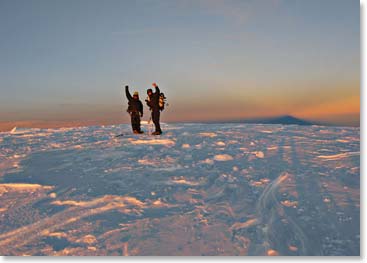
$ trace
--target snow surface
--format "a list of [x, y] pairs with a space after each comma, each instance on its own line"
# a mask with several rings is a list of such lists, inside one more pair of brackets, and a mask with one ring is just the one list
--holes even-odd
[[[163, 124], [164, 134], [156, 137], [145, 135], [132, 135], [128, 125], [56, 129], [15, 129], [11, 132], [0, 134], [0, 255], [359, 255], [360, 237], [360, 128], [239, 124]], [[121, 132], [126, 135], [115, 139]], [[144, 129], [148, 130], [147, 124], [143, 124]]]

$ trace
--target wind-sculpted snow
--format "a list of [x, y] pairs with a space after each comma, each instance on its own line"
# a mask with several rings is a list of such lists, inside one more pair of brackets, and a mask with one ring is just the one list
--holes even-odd
[[[164, 124], [164, 135], [155, 137], [147, 135], [132, 135], [128, 125], [58, 129], [16, 129], [8, 133], [0, 133], [0, 255], [290, 255], [359, 255], [360, 251], [360, 132], [358, 128], [348, 128], [308, 126], [254, 125], [236, 124]], [[122, 131], [124, 136], [116, 138]], [[142, 124], [146, 131], [148, 124]]]

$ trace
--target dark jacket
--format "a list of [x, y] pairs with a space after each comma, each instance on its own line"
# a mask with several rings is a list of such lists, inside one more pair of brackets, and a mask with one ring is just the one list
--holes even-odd
[[125, 88], [125, 90], [126, 96], [129, 102], [128, 103], [128, 110], [126, 110], [130, 113], [135, 112], [140, 112], [142, 116], [143, 114], [143, 106], [142, 102], [138, 99], [133, 98], [130, 93], [127, 85]]
[[152, 111], [158, 111], [160, 110], [159, 105], [160, 90], [158, 86], [156, 86], [155, 89], [156, 90], [154, 94], [153, 92], [151, 96], [149, 96], [149, 100], [146, 100], [147, 104]]

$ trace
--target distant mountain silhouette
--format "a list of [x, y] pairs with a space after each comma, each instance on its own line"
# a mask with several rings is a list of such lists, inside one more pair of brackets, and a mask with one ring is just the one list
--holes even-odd
[[251, 119], [242, 121], [249, 123], [270, 124], [274, 124], [293, 125], [313, 125], [313, 123], [288, 115], [283, 116], [268, 118]]
[[314, 125], [314, 123], [294, 117], [289, 115], [285, 115], [285, 116], [274, 117], [264, 118], [254, 118], [248, 119], [230, 120], [225, 122], [236, 123], [244, 123], [263, 124], [273, 124], [292, 125]]

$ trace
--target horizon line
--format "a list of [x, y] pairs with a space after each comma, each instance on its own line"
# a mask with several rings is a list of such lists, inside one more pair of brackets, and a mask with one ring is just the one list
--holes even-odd
[[[323, 121], [314, 121], [307, 119], [298, 118], [291, 115], [283, 115], [279, 116], [241, 119], [209, 120], [197, 120], [187, 121], [189, 120], [166, 121], [160, 122], [163, 124], [173, 124], [177, 123], [188, 124], [192, 123], [213, 124], [222, 124], [226, 123], [231, 124], [251, 124], [258, 125], [256, 124], [269, 125], [288, 125], [311, 126], [339, 127], [360, 127], [360, 120], [355, 124], [347, 124], [335, 123]], [[88, 120], [90, 121], [76, 120], [54, 121], [32, 120], [26, 120], [24, 121], [0, 121], [0, 132], [10, 132], [13, 128], [30, 129], [51, 129], [74, 128], [84, 127], [103, 126], [111, 126], [116, 125], [131, 124], [127, 121], [119, 122], [111, 121], [105, 120], [107, 121]], [[284, 117], [290, 117], [296, 120], [307, 122], [308, 124], [301, 125], [297, 124], [290, 123], [286, 124], [282, 123], [261, 123], [261, 121], [274, 120]]]

